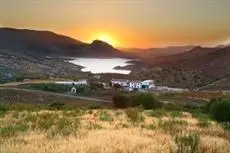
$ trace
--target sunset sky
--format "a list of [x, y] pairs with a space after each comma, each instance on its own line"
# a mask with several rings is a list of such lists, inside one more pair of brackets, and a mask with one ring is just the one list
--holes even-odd
[[230, 42], [230, 0], [0, 0], [0, 26], [54, 31], [54, 32], [67, 35], [84, 42], [90, 42], [95, 39], [101, 39], [106, 41], [117, 47], [139, 47], [143, 48], [164, 46], [193, 44], [206, 45], [211, 45], [219, 43], [225, 43]]

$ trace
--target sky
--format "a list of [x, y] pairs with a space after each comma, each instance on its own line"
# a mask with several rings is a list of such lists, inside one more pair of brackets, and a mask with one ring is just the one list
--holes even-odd
[[61, 34], [67, 35], [81, 41], [89, 43], [95, 39], [100, 39], [108, 42], [117, 47], [134, 48], [143, 48], [167, 46], [182, 45], [212, 45], [226, 43], [230, 42], [230, 0], [0, 0], [0, 27], [10, 27], [52, 31]]

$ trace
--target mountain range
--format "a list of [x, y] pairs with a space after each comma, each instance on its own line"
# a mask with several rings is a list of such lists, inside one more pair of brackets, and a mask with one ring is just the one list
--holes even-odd
[[[136, 48], [127, 49], [121, 48], [117, 49], [105, 42], [98, 40], [93, 41], [91, 44], [82, 42], [78, 40], [62, 35], [47, 31], [39, 31], [23, 29], [0, 28], [0, 73], [1, 73], [8, 77], [13, 75], [10, 70], [19, 72], [28, 75], [42, 75], [53, 76], [57, 75], [68, 76], [73, 76], [80, 72], [81, 67], [67, 63], [64, 61], [63, 57], [122, 57], [140, 59], [141, 64], [137, 62], [136, 67], [134, 66], [135, 71], [130, 75], [134, 75], [140, 78], [153, 78], [160, 84], [176, 87], [197, 88], [211, 83], [230, 75], [230, 45], [220, 45], [216, 47], [188, 46], [176, 46], [161, 48], [140, 49]], [[43, 58], [48, 56], [50, 59]], [[156, 69], [160, 70], [162, 71], [156, 71]]]
[[[227, 77], [229, 77], [230, 73], [230, 46], [220, 47], [212, 47], [212, 48], [197, 46], [190, 50], [185, 52], [171, 55], [163, 56], [159, 56], [154, 58], [150, 57], [143, 60], [146, 64], [153, 68], [160, 68], [163, 70], [156, 73], [152, 71], [148, 70], [146, 75], [154, 77], [159, 82], [165, 85], [176, 87], [191, 88], [197, 88], [215, 82], [220, 79]], [[144, 72], [139, 72], [142, 73]]]

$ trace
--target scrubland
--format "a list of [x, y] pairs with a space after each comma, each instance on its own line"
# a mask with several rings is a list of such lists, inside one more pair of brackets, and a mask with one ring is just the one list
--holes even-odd
[[18, 109], [18, 106], [13, 109], [5, 108], [1, 105], [0, 118], [0, 153], [78, 153], [165, 153], [230, 153], [230, 131], [217, 122], [213, 121], [206, 115], [199, 112], [169, 111], [164, 109], [146, 110], [137, 108], [117, 109], [57, 109], [29, 108]]

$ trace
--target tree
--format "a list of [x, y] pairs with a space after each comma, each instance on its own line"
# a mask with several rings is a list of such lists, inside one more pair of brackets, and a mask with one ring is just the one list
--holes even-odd
[[117, 90], [119, 90], [121, 87], [121, 85], [119, 84], [114, 84], [113, 87]]
[[220, 102], [218, 102], [212, 105], [211, 109], [211, 113], [210, 111], [212, 117], [219, 122], [230, 122], [230, 100], [224, 100]]
[[145, 109], [153, 109], [161, 107], [163, 105], [151, 94], [139, 94], [131, 98], [131, 106], [134, 107], [143, 107]]
[[113, 101], [114, 106], [117, 108], [125, 108], [129, 107], [129, 99], [125, 96], [119, 93], [118, 93], [114, 95], [112, 99]]
[[204, 107], [204, 112], [206, 113], [210, 113], [211, 111], [212, 106], [217, 103], [222, 101], [222, 99], [220, 98], [214, 98], [212, 99], [207, 103], [206, 104]]

